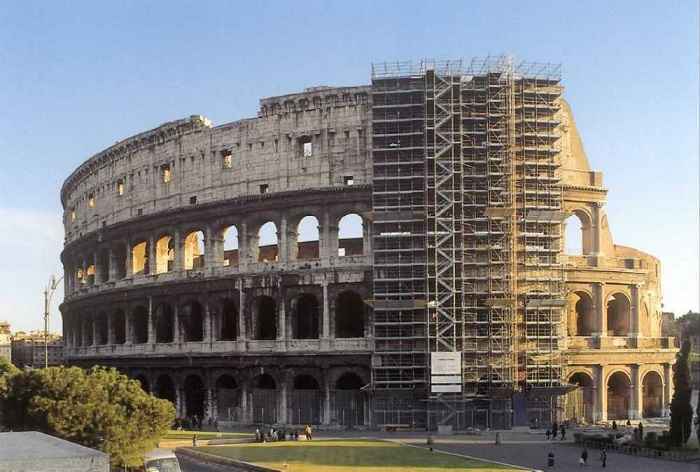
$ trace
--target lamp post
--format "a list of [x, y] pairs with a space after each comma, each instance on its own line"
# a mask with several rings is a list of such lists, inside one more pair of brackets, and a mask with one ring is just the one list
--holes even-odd
[[57, 279], [53, 274], [51, 276], [48, 283], [43, 293], [44, 293], [44, 362], [46, 369], [48, 366], [48, 348], [49, 326], [49, 308], [51, 299], [60, 282], [63, 280], [63, 276]]

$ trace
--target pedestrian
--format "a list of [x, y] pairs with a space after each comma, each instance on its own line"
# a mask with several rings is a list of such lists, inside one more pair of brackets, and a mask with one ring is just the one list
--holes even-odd
[[581, 454], [579, 462], [580, 466], [585, 466], [587, 465], [588, 453], [587, 449], [585, 448], [584, 448]]
[[256, 442], [262, 442], [262, 436], [259, 429], [257, 427], [255, 431], [255, 436]]
[[644, 428], [642, 422], [640, 421], [638, 426], [639, 432], [639, 439], [642, 440], [644, 439]]
[[558, 434], [558, 425], [556, 421], [555, 421], [552, 426], [552, 439], [556, 439], [556, 438]]
[[606, 468], [607, 457], [607, 453], [606, 448], [601, 449], [600, 458], [602, 465], [603, 468]]
[[193, 440], [192, 438], [193, 447], [197, 447], [198, 443], [197, 435], [195, 434], [193, 434]]
[[632, 425], [630, 419], [628, 419], [626, 423], [626, 425], [629, 429]]
[[555, 456], [552, 450], [548, 453], [548, 457], [547, 462], [548, 467], [554, 467], [555, 463]]
[[559, 429], [561, 429], [561, 440], [564, 441], [565, 439], [565, 437], [566, 431], [564, 426], [563, 426]]
[[547, 428], [545, 435], [546, 433], [546, 439], [549, 440], [551, 435], [551, 431], [548, 429]]
[[615, 420], [613, 420], [612, 424], [612, 428], [615, 432], [618, 428], [617, 424]]

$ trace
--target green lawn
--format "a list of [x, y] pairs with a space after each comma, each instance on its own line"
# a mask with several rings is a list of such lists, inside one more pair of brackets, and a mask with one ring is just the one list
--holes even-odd
[[193, 435], [197, 435], [198, 439], [203, 440], [215, 439], [219, 438], [219, 434], [221, 434], [221, 438], [235, 438], [252, 437], [252, 433], [236, 432], [224, 432], [220, 433], [208, 431], [175, 430], [170, 430], [161, 440], [171, 440], [192, 439]]
[[352, 471], [371, 472], [435, 472], [448, 470], [461, 471], [473, 471], [516, 470], [508, 467], [489, 463], [461, 458], [386, 441], [358, 440], [315, 440], [310, 442], [302, 441], [245, 444], [233, 446], [216, 446], [197, 448], [198, 451], [224, 456], [288, 472], [348, 472]]

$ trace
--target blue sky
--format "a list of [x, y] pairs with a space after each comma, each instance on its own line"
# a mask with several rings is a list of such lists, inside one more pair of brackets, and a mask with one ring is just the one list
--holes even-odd
[[653, 253], [662, 260], [665, 308], [679, 313], [698, 308], [698, 14], [696, 1], [481, 2], [443, 1], [438, 9], [429, 2], [355, 2], [188, 2], [180, 1], [60, 2], [1, 2], [0, 7], [0, 148], [0, 214], [5, 242], [0, 267], [0, 319], [7, 319], [19, 330], [41, 326], [42, 290], [50, 273], [62, 270], [57, 257], [63, 244], [59, 192], [63, 179], [86, 158], [118, 140], [170, 120], [201, 113], [217, 124], [255, 115], [259, 97], [293, 92], [312, 85], [343, 85], [368, 83], [371, 62], [429, 57], [455, 58], [507, 53], [524, 60], [562, 63], [565, 88], [593, 168], [603, 171], [609, 192], [608, 214], [615, 241]]

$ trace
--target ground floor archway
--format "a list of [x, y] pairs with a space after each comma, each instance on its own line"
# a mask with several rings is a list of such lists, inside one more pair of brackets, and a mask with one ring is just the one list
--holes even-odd
[[642, 384], [642, 401], [643, 405], [642, 414], [643, 418], [648, 418], [661, 417], [663, 414], [663, 382], [661, 377], [657, 372], [651, 371], [644, 376]]
[[619, 371], [614, 373], [608, 378], [607, 387], [607, 404], [608, 402], [607, 416], [608, 420], [614, 420], [627, 419], [629, 413], [631, 402], [631, 383], [629, 377], [623, 372]]
[[185, 415], [188, 417], [192, 417], [197, 416], [200, 421], [204, 418], [205, 407], [205, 399], [206, 395], [204, 383], [200, 377], [196, 375], [189, 375], [185, 380], [184, 384], [185, 408]]

